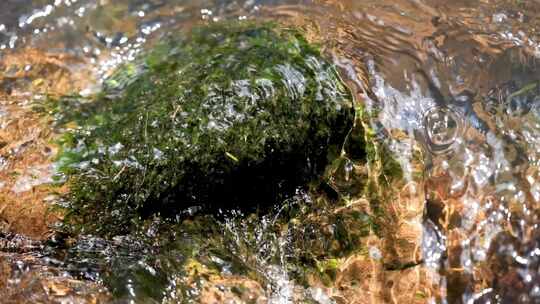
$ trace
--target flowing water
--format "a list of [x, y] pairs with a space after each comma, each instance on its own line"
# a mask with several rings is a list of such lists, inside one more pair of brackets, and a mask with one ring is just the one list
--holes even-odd
[[[0, 3], [0, 265], [0, 303], [474, 303], [540, 303], [540, 2], [536, 0], [450, 1], [428, 0], [302, 0], [196, 0], [5, 0]], [[79, 93], [86, 96], [99, 90], [101, 82], [120, 64], [132, 60], [166, 33], [185, 30], [196, 24], [227, 19], [250, 19], [273, 20], [303, 29], [310, 41], [320, 44], [326, 54], [339, 68], [359, 104], [364, 105], [372, 138], [398, 161], [403, 173], [399, 181], [389, 181], [393, 192], [377, 202], [360, 190], [367, 175], [379, 168], [363, 162], [354, 129], [327, 181], [336, 193], [336, 198], [301, 191], [265, 215], [244, 214], [238, 211], [223, 211], [222, 221], [187, 210], [193, 220], [166, 222], [157, 217], [132, 234], [105, 239], [89, 235], [71, 236], [50, 229], [60, 216], [49, 208], [65, 203], [58, 199], [60, 190], [48, 185], [54, 181], [55, 123], [32, 110], [48, 95]]]

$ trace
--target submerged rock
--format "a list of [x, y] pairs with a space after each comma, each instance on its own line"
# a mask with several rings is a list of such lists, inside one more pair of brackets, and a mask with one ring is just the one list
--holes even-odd
[[269, 206], [293, 194], [295, 190], [311, 181], [325, 169], [329, 155], [337, 154], [353, 123], [354, 113], [351, 94], [341, 80], [334, 66], [323, 59], [319, 50], [307, 42], [298, 31], [269, 24], [239, 23], [216, 23], [196, 28], [180, 39], [176, 33], [134, 62], [122, 66], [105, 83], [103, 92], [89, 100], [79, 98], [63, 98], [55, 103], [56, 115], [65, 126], [75, 122], [78, 127], [66, 133], [60, 141], [62, 148], [58, 160], [61, 172], [68, 177], [71, 220], [81, 221], [91, 230], [125, 230], [132, 224], [134, 219], [157, 213], [175, 215], [193, 205], [216, 211], [220, 208], [242, 208], [252, 210]]

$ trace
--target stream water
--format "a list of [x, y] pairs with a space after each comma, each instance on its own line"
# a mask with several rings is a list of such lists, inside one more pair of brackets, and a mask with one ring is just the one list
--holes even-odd
[[[229, 0], [3, 0], [0, 9], [0, 303], [434, 303], [540, 303], [540, 2], [536, 0], [451, 1], [437, 0]], [[90, 94], [99, 90], [102, 81], [119, 65], [133, 59], [156, 43], [164, 33], [184, 30], [202, 22], [213, 22], [226, 19], [250, 19], [273, 20], [303, 29], [308, 39], [321, 45], [326, 55], [337, 65], [359, 104], [364, 105], [373, 137], [397, 160], [403, 172], [399, 181], [390, 181], [395, 193], [377, 204], [359, 190], [366, 175], [378, 168], [363, 163], [353, 136], [345, 144], [343, 154], [327, 182], [338, 198], [319, 197], [302, 191], [264, 215], [245, 214], [239, 211], [223, 211], [222, 220], [195, 214], [192, 220], [170, 223], [157, 218], [144, 223], [136, 233], [106, 239], [88, 235], [73, 236], [54, 231], [56, 216], [48, 207], [64, 204], [48, 186], [55, 175], [53, 123], [31, 110], [49, 94]]]

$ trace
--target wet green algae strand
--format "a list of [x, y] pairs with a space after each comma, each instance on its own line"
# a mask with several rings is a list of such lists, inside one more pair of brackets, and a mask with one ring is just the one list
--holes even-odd
[[298, 31], [266, 23], [221, 22], [196, 28], [184, 36], [175, 35], [166, 39], [140, 58], [119, 68], [105, 83], [102, 93], [88, 99], [76, 96], [61, 98], [52, 102], [52, 111], [61, 125], [77, 125], [60, 139], [61, 150], [58, 160], [60, 171], [67, 177], [70, 190], [65, 198], [69, 204], [66, 220], [88, 232], [111, 235], [128, 232], [137, 225], [138, 220], [157, 213], [172, 217], [192, 206], [199, 206], [208, 211], [236, 208], [247, 210], [264, 209], [289, 197], [299, 188], [320, 177], [329, 160], [338, 156], [343, 142], [353, 123], [354, 113], [351, 94], [340, 78], [334, 66], [323, 59], [318, 48], [308, 43]]

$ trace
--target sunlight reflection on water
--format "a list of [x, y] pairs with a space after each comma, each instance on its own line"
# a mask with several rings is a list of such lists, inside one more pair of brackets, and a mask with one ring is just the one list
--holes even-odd
[[[15, 10], [12, 16], [0, 14], [0, 56], [21, 55], [31, 48], [54, 54], [67, 53], [79, 59], [78, 65], [63, 64], [62, 59], [47, 58], [35, 63], [26, 58], [20, 59], [24, 63], [2, 62], [1, 89], [7, 93], [0, 115], [3, 130], [10, 125], [8, 99], [20, 96], [28, 102], [29, 87], [39, 87], [42, 78], [85, 72], [78, 90], [84, 96], [98, 90], [102, 81], [120, 64], [134, 60], [136, 56], [152, 45], [165, 33], [185, 29], [202, 20], [261, 18], [278, 19], [303, 26], [312, 32], [346, 75], [359, 102], [365, 104], [372, 115], [370, 123], [376, 134], [395, 155], [404, 172], [406, 182], [421, 182], [425, 211], [410, 221], [411, 225], [422, 225], [423, 235], [414, 237], [421, 240], [422, 262], [432, 273], [437, 291], [429, 296], [433, 301], [452, 303], [532, 303], [540, 301], [540, 227], [540, 86], [540, 40], [538, 32], [540, 9], [534, 2], [497, 1], [472, 5], [438, 1], [253, 1], [96, 1], [54, 0], [20, 4], [10, 1], [0, 5]], [[291, 303], [299, 286], [290, 276], [287, 253], [293, 245], [286, 237], [264, 229], [266, 218], [254, 229], [258, 239], [248, 245], [257, 249], [258, 273], [264, 273], [270, 285], [264, 289], [270, 303]], [[29, 170], [7, 187], [9, 181], [1, 181], [2, 187], [17, 193], [28, 192], [38, 185], [52, 182], [48, 165]], [[332, 303], [339, 289], [313, 287], [302, 291], [320, 303]], [[9, 169], [20, 151], [4, 149], [3, 144], [0, 148], [0, 171]], [[242, 216], [232, 216], [225, 226], [240, 244], [247, 231], [235, 222]], [[346, 183], [354, 180], [358, 164], [349, 159], [344, 168]], [[302, 81], [293, 71], [281, 68], [291, 81]], [[387, 300], [392, 292], [380, 287], [381, 301]], [[80, 251], [86, 252], [89, 240], [82, 239]], [[55, 89], [52, 85], [37, 92], [50, 94]], [[102, 253], [116, 247], [104, 242]], [[131, 281], [130, 293], [138, 291]], [[388, 257], [382, 252], [381, 263]]]

